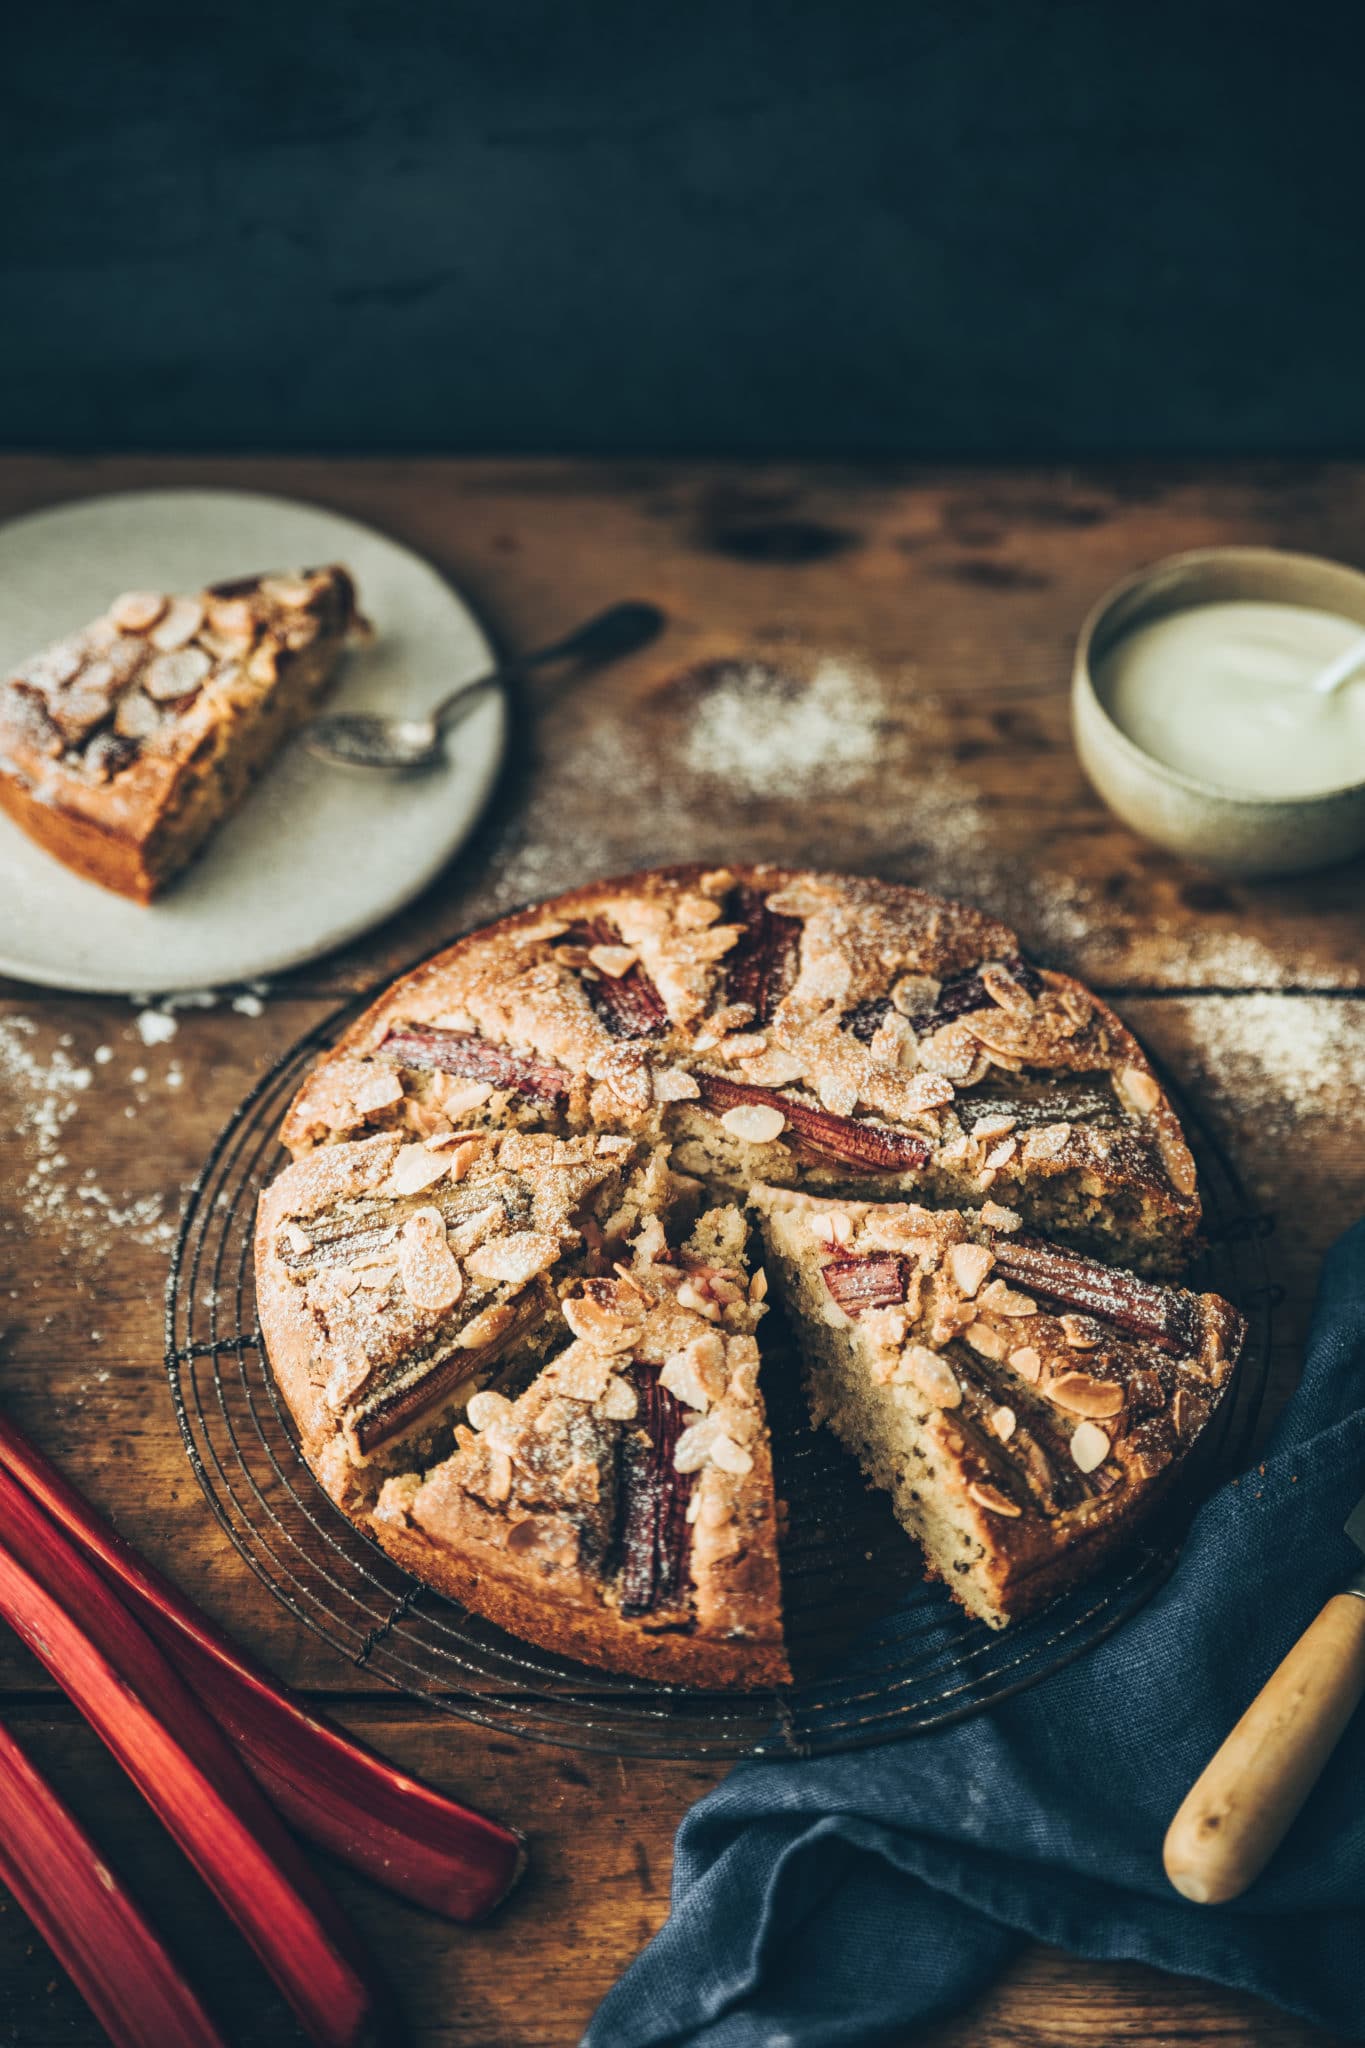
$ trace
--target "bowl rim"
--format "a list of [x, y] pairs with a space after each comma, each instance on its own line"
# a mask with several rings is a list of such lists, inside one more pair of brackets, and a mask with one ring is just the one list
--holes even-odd
[[[1360, 585], [1362, 608], [1360, 627], [1365, 634], [1365, 571], [1331, 558], [1300, 551], [1253, 544], [1227, 544], [1180, 551], [1145, 564], [1106, 589], [1087, 612], [1078, 633], [1073, 662], [1073, 697], [1082, 693], [1099, 718], [1109, 740], [1122, 755], [1168, 785], [1228, 806], [1298, 816], [1309, 810], [1339, 805], [1345, 798], [1365, 796], [1365, 777], [1321, 791], [1295, 796], [1276, 797], [1246, 792], [1200, 778], [1163, 762], [1136, 743], [1115, 720], [1097, 688], [1091, 664], [1093, 641], [1106, 616], [1125, 598], [1162, 574], [1222, 562], [1294, 566], [1331, 571]], [[1174, 606], [1172, 610], [1195, 609], [1196, 604]]]

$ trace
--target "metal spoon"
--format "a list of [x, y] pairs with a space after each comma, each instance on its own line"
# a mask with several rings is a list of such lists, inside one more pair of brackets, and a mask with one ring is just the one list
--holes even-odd
[[1351, 642], [1343, 653], [1316, 676], [1312, 686], [1314, 693], [1321, 695], [1330, 695], [1352, 678], [1365, 666], [1365, 635]]
[[537, 650], [514, 656], [492, 670], [459, 685], [425, 717], [397, 718], [374, 714], [340, 714], [320, 719], [304, 728], [303, 741], [313, 754], [331, 764], [349, 768], [412, 772], [439, 766], [447, 759], [440, 738], [442, 730], [471, 694], [497, 687], [531, 669], [553, 661], [575, 659], [584, 664], [609, 662], [642, 648], [655, 638], [665, 623], [665, 614], [652, 603], [636, 601], [619, 603], [592, 618], [567, 635]]

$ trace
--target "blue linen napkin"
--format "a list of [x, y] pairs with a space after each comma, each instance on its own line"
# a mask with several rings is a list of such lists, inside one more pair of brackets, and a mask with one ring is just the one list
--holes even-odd
[[1196, 1517], [1174, 1575], [1134, 1618], [1082, 1658], [1025, 1693], [960, 1725], [867, 1750], [801, 1762], [745, 1762], [686, 1815], [677, 1839], [670, 1920], [599, 2007], [582, 2048], [638, 2048], [687, 2043], [712, 2048], [845, 2048], [895, 2040], [970, 2001], [1029, 1937], [1093, 1959], [1132, 1958], [1260, 1995], [1311, 2021], [1365, 2039], [1365, 1709], [1355, 1718], [1279, 1854], [1244, 1897], [1220, 1908], [1187, 1905], [1164, 1879], [1160, 1857], [1165, 1828], [1198, 1772], [1318, 1608], [1360, 1563], [1341, 1526], [1365, 1485], [1365, 1221], [1339, 1242], [1325, 1263], [1301, 1383], [1259, 1465], [1212, 1496]]

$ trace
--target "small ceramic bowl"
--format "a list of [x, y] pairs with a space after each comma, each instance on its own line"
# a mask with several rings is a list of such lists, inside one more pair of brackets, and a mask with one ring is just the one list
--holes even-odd
[[1333, 612], [1365, 629], [1365, 574], [1318, 557], [1253, 547], [1225, 547], [1193, 551], [1168, 558], [1126, 579], [1103, 597], [1084, 622], [1077, 645], [1072, 694], [1073, 731], [1080, 760], [1100, 796], [1134, 830], [1170, 850], [1229, 873], [1250, 877], [1300, 873], [1352, 857], [1365, 849], [1365, 781], [1317, 795], [1276, 798], [1238, 793], [1164, 765], [1135, 744], [1114, 722], [1095, 684], [1095, 672], [1110, 647], [1136, 627], [1171, 613], [1211, 602], [1251, 600], [1295, 604]]

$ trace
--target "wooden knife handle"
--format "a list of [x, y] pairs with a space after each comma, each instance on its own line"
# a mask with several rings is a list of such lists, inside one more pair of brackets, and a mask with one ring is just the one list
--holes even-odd
[[1221, 1903], [1240, 1895], [1263, 1870], [1306, 1799], [1365, 1690], [1365, 1598], [1345, 1592], [1332, 1598], [1282, 1661], [1185, 1797], [1165, 1837], [1163, 1859], [1167, 1876], [1178, 1891], [1196, 1903]]

